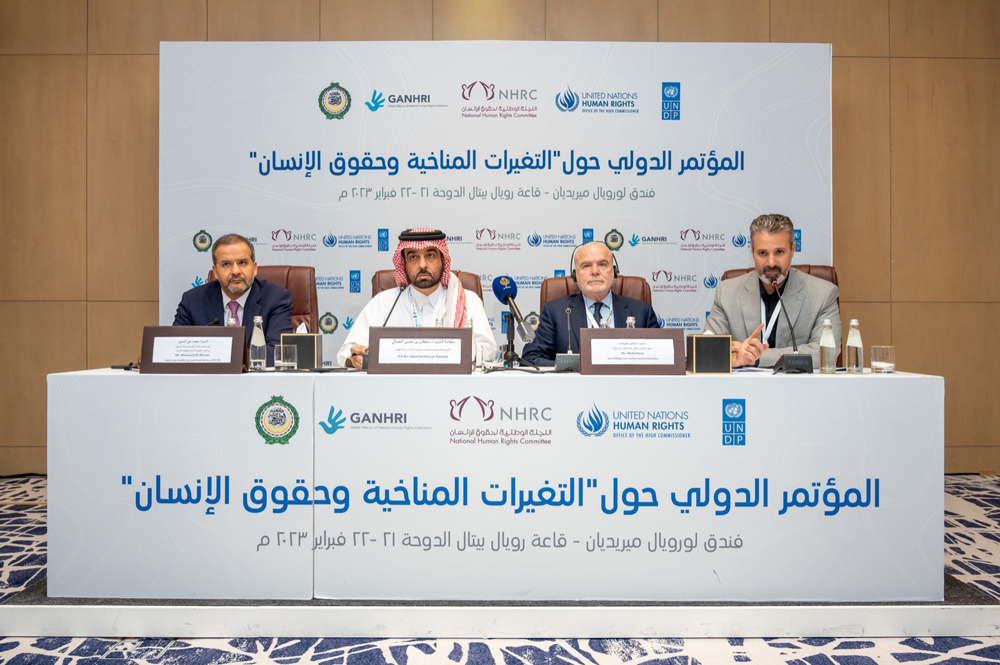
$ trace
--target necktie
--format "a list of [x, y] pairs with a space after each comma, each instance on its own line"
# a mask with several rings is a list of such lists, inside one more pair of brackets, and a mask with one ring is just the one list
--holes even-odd
[[594, 305], [594, 309], [595, 319], [599, 327], [602, 320], [602, 314], [601, 314], [603, 307], [603, 302], [596, 302]]
[[238, 312], [239, 302], [232, 300], [228, 303], [228, 307], [230, 312], [230, 318], [237, 320], [239, 323]]

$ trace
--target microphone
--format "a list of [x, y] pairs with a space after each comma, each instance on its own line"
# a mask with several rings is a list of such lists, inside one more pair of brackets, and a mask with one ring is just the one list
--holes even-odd
[[572, 328], [570, 316], [573, 310], [573, 306], [567, 306], [565, 310], [567, 321], [567, 353], [557, 353], [554, 360], [555, 370], [558, 372], [580, 372], [580, 356], [572, 352]]
[[407, 285], [403, 285], [398, 287], [398, 293], [396, 298], [389, 312], [382, 325], [384, 328], [401, 296]]
[[793, 350], [793, 354], [785, 354], [780, 357], [773, 367], [773, 373], [813, 373], [812, 355], [805, 355], [799, 354], [792, 325], [786, 307], [785, 308], [777, 280], [772, 280], [771, 285], [777, 292], [786, 323], [789, 329]]
[[492, 286], [494, 294], [500, 302], [507, 305], [517, 324], [517, 331], [519, 336], [524, 342], [529, 343], [533, 341], [535, 336], [535, 332], [530, 325], [526, 325], [522, 316], [516, 304], [515, 299], [517, 292], [517, 287], [513, 279], [506, 275], [502, 275], [494, 278]]
[[210, 326], [214, 326], [219, 324], [221, 320], [217, 317], [205, 325]]

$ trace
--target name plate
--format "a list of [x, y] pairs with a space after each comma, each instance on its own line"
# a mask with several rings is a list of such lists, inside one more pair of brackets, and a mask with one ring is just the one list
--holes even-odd
[[674, 346], [672, 340], [666, 339], [651, 339], [647, 338], [629, 339], [615, 338], [611, 339], [594, 339], [591, 343], [591, 362], [596, 365], [617, 364], [674, 364]]
[[378, 359], [380, 363], [398, 364], [403, 363], [428, 364], [452, 364], [459, 363], [461, 359], [461, 340], [456, 338], [393, 338], [382, 338], [379, 348]]
[[664, 329], [611, 329], [585, 328], [580, 330], [581, 349], [580, 358], [580, 373], [602, 375], [677, 375], [685, 373], [683, 346], [683, 330], [674, 328]]
[[242, 372], [245, 364], [246, 327], [198, 326], [145, 326], [143, 332], [140, 373], [185, 374], [237, 374]]
[[231, 355], [232, 345], [232, 338], [208, 337], [155, 337], [153, 344], [152, 362], [157, 363], [217, 363], [228, 362]]
[[369, 335], [368, 374], [471, 374], [473, 357], [472, 329], [424, 327], [415, 328], [405, 327], [371, 327]]

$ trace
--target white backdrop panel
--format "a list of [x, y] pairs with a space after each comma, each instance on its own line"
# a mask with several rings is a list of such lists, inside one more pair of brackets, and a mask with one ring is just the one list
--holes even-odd
[[[210, 266], [209, 256], [195, 245], [234, 230], [254, 239], [259, 263], [316, 265], [327, 361], [332, 359], [354, 319], [369, 298], [372, 271], [391, 267], [390, 251], [401, 229], [423, 224], [447, 231], [456, 268], [481, 273], [487, 291], [494, 276], [510, 273], [520, 287], [520, 310], [537, 313], [540, 281], [566, 271], [572, 246], [589, 239], [607, 240], [616, 250], [623, 273], [643, 276], [652, 283], [654, 307], [665, 326], [701, 329], [719, 277], [725, 269], [751, 264], [746, 238], [749, 221], [762, 212], [788, 213], [800, 230], [798, 263], [832, 263], [830, 45], [492, 42], [163, 43], [160, 51], [160, 321], [169, 324], [182, 292], [203, 280]], [[333, 82], [350, 95], [351, 105], [341, 119], [327, 119], [318, 100]], [[486, 311], [499, 334], [502, 305], [488, 295]]]

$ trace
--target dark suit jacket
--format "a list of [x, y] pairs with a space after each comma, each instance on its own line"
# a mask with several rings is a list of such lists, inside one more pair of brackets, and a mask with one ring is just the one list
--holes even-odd
[[[527, 361], [539, 366], [553, 366], [556, 353], [565, 353], [569, 344], [565, 310], [568, 305], [573, 308], [569, 318], [572, 331], [572, 348], [574, 353], [580, 353], [579, 330], [588, 326], [583, 294], [575, 294], [548, 302], [543, 307], [534, 342], [524, 345], [522, 357]], [[659, 328], [657, 317], [651, 306], [641, 301], [612, 294], [612, 303], [614, 314], [614, 323], [616, 328], [626, 328], [626, 318], [631, 316], [635, 318], [637, 328]]]
[[[290, 292], [278, 284], [255, 278], [248, 298], [245, 304], [242, 319], [243, 324], [246, 329], [246, 339], [248, 347], [253, 329], [253, 317], [262, 316], [267, 348], [268, 364], [273, 365], [274, 346], [280, 343], [281, 333], [292, 333], [291, 316], [293, 300]], [[220, 282], [214, 281], [192, 289], [183, 294], [175, 315], [173, 326], [207, 325], [218, 318], [223, 325], [223, 297]]]

